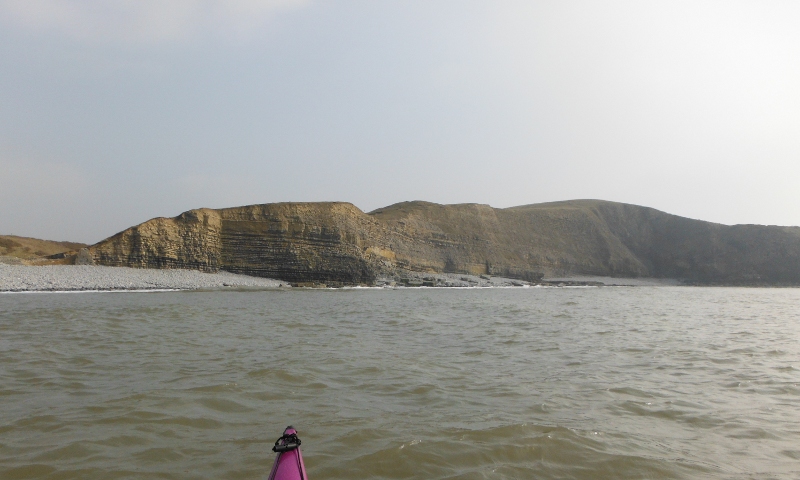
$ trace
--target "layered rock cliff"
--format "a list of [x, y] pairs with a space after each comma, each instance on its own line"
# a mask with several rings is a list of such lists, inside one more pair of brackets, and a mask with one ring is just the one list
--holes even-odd
[[365, 213], [349, 203], [278, 203], [215, 210], [207, 209], [192, 210], [173, 218], [157, 218], [126, 230], [83, 251], [84, 262], [150, 268], [188, 268], [214, 272], [220, 270], [299, 282], [318, 282], [330, 284], [371, 284], [377, 276], [398, 274], [404, 271], [464, 273], [498, 275], [534, 281], [545, 275], [581, 274], [627, 277], [644, 276], [678, 278], [695, 283], [800, 285], [800, 228], [747, 225], [727, 226], [678, 217], [645, 207], [593, 200], [580, 200], [499, 209], [477, 204], [441, 205], [425, 202], [406, 202]]
[[87, 262], [101, 265], [149, 268], [187, 268], [210, 272], [221, 270], [249, 275], [281, 279], [296, 282], [327, 282], [337, 284], [367, 284], [373, 282], [381, 264], [371, 252], [383, 234], [382, 226], [350, 203], [279, 203], [213, 210], [209, 209], [190, 210], [174, 218], [157, 218], [126, 230], [89, 248]]

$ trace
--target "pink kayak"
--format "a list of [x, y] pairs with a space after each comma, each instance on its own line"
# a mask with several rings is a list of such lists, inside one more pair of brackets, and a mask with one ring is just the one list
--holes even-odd
[[300, 448], [301, 441], [297, 436], [297, 432], [292, 426], [288, 426], [281, 437], [276, 442], [272, 450], [278, 454], [276, 458], [268, 480], [308, 480], [305, 469]]

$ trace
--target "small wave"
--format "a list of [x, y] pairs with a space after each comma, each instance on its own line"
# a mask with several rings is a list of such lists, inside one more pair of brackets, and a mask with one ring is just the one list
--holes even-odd
[[143, 436], [139, 435], [117, 435], [95, 442], [99, 445], [105, 446], [120, 447], [142, 446], [150, 444], [150, 440]]
[[761, 428], [750, 428], [746, 429], [737, 429], [734, 433], [730, 433], [726, 435], [729, 438], [741, 439], [754, 440], [773, 439], [777, 440], [781, 438], [780, 437], [770, 432]]
[[65, 446], [59, 447], [45, 451], [33, 458], [34, 461], [50, 461], [54, 460], [61, 461], [73, 461], [79, 459], [85, 459], [98, 453], [100, 449], [86, 442], [80, 441], [71, 443]]
[[195, 401], [198, 403], [209, 409], [225, 413], [240, 413], [253, 411], [253, 409], [247, 406], [232, 400], [220, 398], [207, 397]]
[[636, 388], [628, 387], [618, 387], [614, 388], [611, 388], [607, 391], [614, 393], [627, 395], [642, 398], [656, 398], [653, 394]]
[[25, 464], [25, 465], [4, 469], [3, 474], [5, 479], [9, 480], [14, 479], [45, 478], [58, 470], [50, 465], [42, 464]]
[[186, 391], [195, 392], [206, 392], [213, 393], [222, 392], [226, 392], [238, 390], [238, 383], [223, 383], [225, 384], [210, 385], [190, 388]]
[[782, 455], [786, 456], [795, 460], [800, 460], [800, 450], [784, 450], [780, 452]]
[[145, 463], [159, 463], [174, 462], [182, 459], [185, 456], [175, 449], [168, 447], [160, 447], [156, 448], [150, 448], [133, 455], [136, 459]]

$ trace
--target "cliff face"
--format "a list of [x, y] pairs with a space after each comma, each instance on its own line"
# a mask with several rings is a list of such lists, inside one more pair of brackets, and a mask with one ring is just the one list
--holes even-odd
[[485, 205], [468, 204], [460, 205], [441, 205], [424, 202], [406, 202], [374, 211], [369, 214], [385, 222], [394, 230], [402, 234], [394, 245], [399, 260], [412, 270], [430, 268], [436, 271], [466, 272], [507, 276], [526, 279], [535, 279], [543, 274], [552, 275], [579, 273], [596, 275], [641, 276], [648, 274], [648, 270], [636, 256], [620, 242], [602, 219], [582, 206], [551, 205], [495, 209]]
[[220, 233], [221, 261], [220, 268], [232, 272], [288, 280], [294, 282], [314, 282], [350, 284], [368, 284], [373, 282], [380, 268], [378, 260], [370, 248], [379, 244], [384, 232], [381, 225], [351, 204], [345, 203], [281, 203], [218, 210], [222, 220]]
[[209, 272], [217, 272], [220, 267], [222, 218], [217, 210], [199, 209], [186, 212], [174, 218], [156, 218], [121, 232], [89, 248], [90, 257], [87, 262], [110, 266], [124, 266], [142, 268], [181, 268], [194, 269]]
[[349, 203], [279, 203], [214, 210], [192, 210], [174, 218], [158, 218], [133, 227], [89, 248], [84, 256], [92, 263], [152, 268], [190, 268], [208, 271], [221, 270], [298, 282], [319, 282], [331, 284], [371, 284], [378, 275], [390, 275], [403, 270], [500, 275], [534, 281], [544, 275], [580, 274], [637, 277], [644, 276], [679, 278], [698, 283], [755, 284], [800, 284], [800, 227], [726, 226], [679, 217], [643, 207], [602, 201], [582, 200], [497, 209], [478, 204], [442, 205], [424, 202], [406, 202], [365, 213]]
[[343, 203], [279, 203], [213, 210], [209, 209], [192, 210], [173, 218], [157, 218], [126, 230], [89, 248], [89, 263], [112, 266], [127, 266], [143, 268], [188, 268], [211, 272], [222, 270], [249, 275], [281, 279], [296, 282], [326, 282], [336, 284], [361, 284], [374, 282], [380, 263], [369, 247], [377, 244], [382, 235], [382, 226], [351, 204]]
[[684, 279], [698, 283], [796, 285], [800, 284], [800, 228], [756, 225], [738, 225], [730, 226], [694, 220], [667, 214], [653, 209], [609, 202], [596, 202], [592, 207], [630, 251], [644, 262], [650, 275], [659, 277]]

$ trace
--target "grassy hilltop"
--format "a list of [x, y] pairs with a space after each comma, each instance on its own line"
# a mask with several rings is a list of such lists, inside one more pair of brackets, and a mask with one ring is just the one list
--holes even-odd
[[81, 243], [43, 240], [33, 238], [8, 235], [0, 235], [0, 257], [5, 257], [10, 260], [15, 258], [21, 261], [55, 263], [57, 259], [46, 259], [41, 257], [51, 256], [67, 252], [75, 252], [87, 245]]

